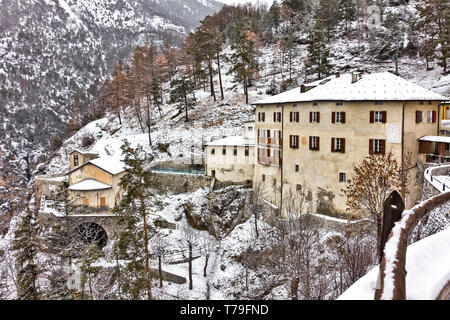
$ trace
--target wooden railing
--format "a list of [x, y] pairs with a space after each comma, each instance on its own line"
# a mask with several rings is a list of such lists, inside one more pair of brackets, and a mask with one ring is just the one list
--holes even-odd
[[385, 245], [384, 255], [381, 261], [377, 289], [375, 295], [375, 300], [383, 299], [384, 300], [406, 300], [406, 268], [405, 270], [407, 245], [408, 238], [420, 220], [432, 210], [445, 203], [450, 201], [450, 192], [445, 192], [429, 199], [417, 205], [411, 209], [403, 211], [402, 215], [399, 221], [395, 223]]

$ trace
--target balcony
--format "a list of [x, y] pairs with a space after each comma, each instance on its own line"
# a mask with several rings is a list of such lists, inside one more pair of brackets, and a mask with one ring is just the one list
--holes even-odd
[[282, 158], [263, 156], [259, 156], [258, 159], [258, 163], [260, 164], [273, 166], [278, 167], [280, 167], [282, 163]]
[[258, 137], [258, 144], [276, 146], [281, 146], [282, 144], [282, 138], [270, 137]]

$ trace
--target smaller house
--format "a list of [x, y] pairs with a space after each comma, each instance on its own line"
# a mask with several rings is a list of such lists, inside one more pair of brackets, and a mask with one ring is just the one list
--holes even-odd
[[206, 175], [214, 178], [218, 181], [239, 183], [252, 181], [255, 163], [254, 146], [255, 133], [254, 132], [255, 123], [250, 121], [244, 123], [241, 136], [232, 136], [213, 141], [207, 144], [205, 150], [205, 169]]
[[[70, 196], [73, 200], [75, 205], [82, 205], [87, 206], [87, 211], [93, 212], [104, 211], [110, 211], [120, 202], [123, 191], [120, 187], [119, 183], [125, 171], [125, 164], [121, 161], [111, 157], [97, 157], [93, 158], [94, 153], [82, 153], [75, 149], [70, 155], [71, 168], [68, 174], [69, 191]], [[78, 166], [73, 165], [78, 164]]]

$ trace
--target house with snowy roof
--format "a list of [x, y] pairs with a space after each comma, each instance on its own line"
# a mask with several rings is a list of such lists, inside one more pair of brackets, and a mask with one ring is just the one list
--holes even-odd
[[125, 171], [125, 164], [121, 161], [108, 156], [98, 157], [99, 154], [83, 152], [79, 150], [75, 150], [70, 153], [70, 170], [67, 174], [69, 187], [69, 193], [75, 205], [82, 205], [87, 206], [87, 211], [109, 211], [115, 207], [121, 200], [122, 192], [119, 183]]
[[253, 180], [253, 176], [255, 161], [254, 140], [255, 142], [254, 131], [255, 123], [251, 121], [244, 123], [242, 130], [242, 135], [238, 136], [230, 136], [210, 142], [206, 145], [205, 152], [205, 174], [214, 178], [218, 181], [231, 182], [249, 182]]
[[[256, 153], [256, 161], [253, 179], [253, 183], [261, 185], [266, 200], [280, 207], [283, 213], [283, 203], [287, 198], [310, 188], [313, 194], [313, 203], [317, 204], [319, 190], [323, 189], [330, 195], [329, 200], [336, 211], [346, 211], [346, 199], [341, 190], [352, 173], [354, 164], [368, 155], [392, 153], [399, 163], [409, 171], [411, 179], [408, 183], [408, 193], [405, 200], [407, 207], [411, 207], [421, 196], [422, 187], [416, 177], [421, 174], [422, 164], [427, 162], [426, 154], [443, 148], [438, 138], [429, 138], [439, 136], [442, 102], [449, 99], [388, 72], [368, 74], [338, 74], [310, 83], [302, 85], [298, 88], [252, 103], [255, 107]], [[421, 137], [427, 137], [426, 141], [421, 141]]]

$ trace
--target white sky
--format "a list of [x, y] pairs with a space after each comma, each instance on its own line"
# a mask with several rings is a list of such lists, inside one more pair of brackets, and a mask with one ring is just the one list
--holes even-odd
[[267, 3], [269, 7], [273, 2], [273, 0], [215, 0], [226, 4], [240, 4], [244, 3], [251, 2], [256, 4], [258, 2], [263, 3]]

